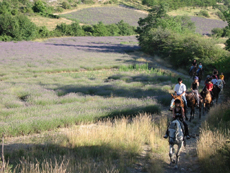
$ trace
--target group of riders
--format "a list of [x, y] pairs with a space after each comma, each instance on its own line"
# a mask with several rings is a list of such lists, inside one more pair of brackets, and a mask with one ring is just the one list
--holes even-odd
[[[172, 121], [176, 119], [179, 119], [182, 124], [183, 122], [184, 130], [184, 136], [188, 139], [190, 139], [190, 137], [187, 123], [185, 121], [185, 111], [183, 107], [181, 105], [181, 101], [178, 99], [174, 100], [172, 100], [169, 110], [173, 112], [173, 117]], [[213, 86], [217, 84], [217, 81], [220, 79], [225, 85], [224, 77], [223, 73], [220, 74], [218, 79], [218, 72], [215, 68], [212, 75], [207, 75], [206, 79], [204, 83], [205, 85], [203, 89], [209, 91], [212, 97], [214, 97], [214, 95], [212, 91], [213, 90]], [[186, 85], [182, 83], [182, 78], [178, 78], [178, 82], [175, 86], [174, 89], [176, 97], [177, 96], [181, 96], [182, 99], [184, 103], [184, 107], [187, 108], [186, 91]], [[194, 94], [196, 98], [196, 105], [199, 109], [199, 93], [198, 89], [200, 84], [199, 85], [199, 80], [198, 76], [199, 72], [203, 68], [201, 63], [200, 62], [198, 68], [196, 72], [197, 73], [195, 77], [194, 76], [194, 80], [191, 85], [191, 89]], [[192, 65], [189, 72], [194, 68], [197, 68], [197, 63], [195, 59], [192, 63]], [[164, 138], [168, 138], [169, 135], [168, 128], [164, 137]], [[174, 108], [173, 106], [174, 103]]]

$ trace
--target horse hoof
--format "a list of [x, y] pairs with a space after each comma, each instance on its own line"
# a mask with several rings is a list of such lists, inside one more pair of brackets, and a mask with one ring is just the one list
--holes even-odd
[[178, 166], [176, 164], [174, 168], [177, 169], [178, 169]]

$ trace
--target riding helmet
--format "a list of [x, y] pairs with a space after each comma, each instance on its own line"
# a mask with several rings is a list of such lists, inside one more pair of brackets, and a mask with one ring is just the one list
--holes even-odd
[[194, 80], [198, 80], [200, 79], [196, 76], [195, 75]]

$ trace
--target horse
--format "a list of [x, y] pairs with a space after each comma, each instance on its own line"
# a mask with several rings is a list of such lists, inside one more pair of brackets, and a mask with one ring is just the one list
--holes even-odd
[[172, 110], [175, 105], [174, 101], [177, 99], [179, 99], [181, 102], [181, 107], [185, 109], [184, 110], [186, 120], [188, 120], [188, 118], [186, 114], [186, 105], [185, 107], [184, 102], [181, 95], [179, 96], [180, 95], [176, 95], [178, 96], [171, 94], [172, 98], [170, 106], [170, 110], [172, 111]]
[[[185, 140], [181, 123], [180, 122], [178, 119], [175, 120], [170, 123], [168, 130], [169, 132], [169, 149], [170, 165], [172, 165], [172, 163], [175, 163], [175, 167], [177, 170], [178, 166], [178, 163], [181, 150], [182, 146], [185, 146]], [[176, 144], [178, 146], [176, 154], [175, 151], [174, 146]], [[175, 154], [176, 155], [176, 159], [172, 159], [175, 158]]]
[[212, 89], [213, 93], [213, 96], [214, 94], [213, 100], [216, 99], [216, 105], [218, 102], [219, 94], [221, 90], [219, 86], [215, 85], [213, 85], [213, 91]]
[[206, 88], [202, 90], [200, 94], [202, 96], [203, 100], [203, 113], [204, 115], [206, 111], [209, 111], [211, 105], [212, 99], [212, 97], [210, 91], [206, 90], [208, 89]]
[[199, 84], [201, 82], [203, 75], [203, 69], [200, 69], [198, 73], [197, 74], [198, 79], [199, 77]]
[[195, 110], [196, 104], [200, 105], [199, 106], [199, 119], [201, 119], [201, 109], [203, 100], [201, 96], [199, 94], [199, 103], [197, 103], [197, 99], [196, 98], [195, 94], [191, 92], [192, 93], [186, 93], [187, 105], [187, 106], [191, 108], [190, 115], [190, 117], [189, 121], [191, 122], [192, 119], [194, 119]]
[[193, 67], [192, 70], [189, 71], [189, 74], [191, 78], [194, 78], [196, 76], [197, 68], [198, 67]]

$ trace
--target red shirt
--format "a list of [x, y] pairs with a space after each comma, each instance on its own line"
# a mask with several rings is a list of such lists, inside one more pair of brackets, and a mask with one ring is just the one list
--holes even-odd
[[206, 83], [206, 88], [210, 91], [212, 91], [213, 85], [212, 83]]

